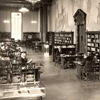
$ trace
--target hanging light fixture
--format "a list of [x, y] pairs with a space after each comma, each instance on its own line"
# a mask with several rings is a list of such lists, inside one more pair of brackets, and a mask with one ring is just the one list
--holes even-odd
[[29, 9], [25, 8], [27, 7], [23, 7], [19, 9], [19, 11], [24, 13], [29, 12]]
[[6, 23], [10, 23], [10, 22], [7, 18], [7, 10], [6, 12], [6, 19], [2, 22]]
[[40, 0], [25, 0], [32, 3], [33, 4], [34, 4], [39, 1], [42, 1]]

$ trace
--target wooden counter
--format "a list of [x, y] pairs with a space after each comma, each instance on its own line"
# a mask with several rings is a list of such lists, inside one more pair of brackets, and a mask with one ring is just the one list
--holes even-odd
[[45, 90], [45, 88], [41, 82], [34, 82], [30, 83], [23, 83], [9, 84], [0, 84], [0, 87], [3, 87], [1, 88], [0, 89], [0, 100], [7, 100], [5, 99], [9, 100], [8, 99], [20, 98], [24, 98], [26, 99], [24, 100], [28, 100], [25, 98], [33, 98], [33, 99], [36, 98], [40, 97], [41, 99], [39, 100], [43, 100], [44, 99], [46, 95]]

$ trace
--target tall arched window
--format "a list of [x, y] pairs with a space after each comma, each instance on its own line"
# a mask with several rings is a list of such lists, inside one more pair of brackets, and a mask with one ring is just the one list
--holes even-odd
[[16, 40], [22, 40], [22, 13], [18, 12], [12, 12], [11, 15], [11, 38], [14, 38]]

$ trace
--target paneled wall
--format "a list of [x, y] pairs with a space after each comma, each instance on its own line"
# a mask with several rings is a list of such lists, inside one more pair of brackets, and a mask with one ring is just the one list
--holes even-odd
[[7, 11], [3, 10], [5, 11], [0, 11], [0, 32], [10, 32], [10, 23], [5, 24], [4, 21], [4, 20], [8, 19], [7, 20], [11, 21], [10, 18], [10, 11]]
[[75, 13], [78, 10], [76, 9], [81, 9], [87, 14], [86, 23], [86, 30], [91, 31], [99, 31], [100, 29], [100, 0], [54, 0], [53, 4], [52, 2], [51, 13], [51, 28], [50, 28], [51, 30], [49, 31], [72, 31], [70, 30], [74, 31], [76, 30], [75, 27], [74, 19], [73, 17]]
[[[35, 13], [29, 12], [24, 14], [23, 15], [23, 32], [38, 32], [38, 16], [38, 12], [33, 12]], [[32, 25], [31, 21], [34, 20], [36, 20], [37, 22], [37, 23], [33, 23]]]
[[[24, 13], [23, 16], [23, 23], [22, 24], [23, 32], [38, 32], [38, 13], [36, 10], [33, 14], [33, 12]], [[11, 14], [9, 14], [13, 11], [16, 11], [14, 10], [6, 10], [8, 11], [4, 10], [0, 10], [0, 32], [10, 32], [11, 28]], [[3, 21], [7, 18], [8, 20], [9, 18], [10, 23], [5, 24]], [[37, 21], [37, 23], [33, 24], [31, 22], [32, 19]]]

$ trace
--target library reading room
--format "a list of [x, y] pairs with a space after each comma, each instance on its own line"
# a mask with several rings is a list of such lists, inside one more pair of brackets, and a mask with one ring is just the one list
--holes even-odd
[[100, 100], [100, 0], [0, 0], [0, 59], [0, 100]]

